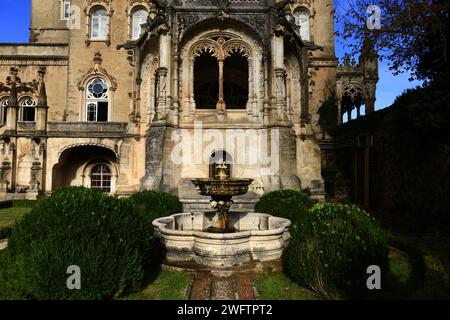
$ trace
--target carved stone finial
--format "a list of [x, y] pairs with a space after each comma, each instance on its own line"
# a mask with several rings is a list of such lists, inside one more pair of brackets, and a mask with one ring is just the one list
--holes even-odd
[[7, 78], [7, 84], [9, 84], [13, 82], [17, 83], [15, 84], [20, 84], [21, 82], [21, 80], [19, 76], [18, 75], [19, 69], [16, 67], [11, 67], [9, 73], [10, 74]]
[[40, 106], [47, 106], [47, 98], [45, 82], [42, 77], [40, 84], [39, 91], [38, 101], [37, 105]]
[[10, 75], [13, 77], [17, 77], [18, 73], [18, 68], [16, 67], [11, 67], [10, 70]]
[[40, 66], [38, 72], [39, 78], [41, 82], [43, 78], [46, 73], [46, 66]]
[[226, 18], [228, 16], [227, 12], [230, 5], [230, 0], [213, 0], [213, 4], [218, 8], [217, 15], [221, 20]]
[[93, 61], [96, 66], [100, 66], [101, 65], [103, 61], [101, 53], [98, 51], [96, 51], [94, 56]]
[[103, 60], [101, 53], [97, 51], [94, 56], [93, 60], [94, 64], [94, 70], [96, 73], [100, 71], [101, 65], [102, 64]]
[[10, 95], [8, 101], [8, 106], [13, 107], [17, 107], [18, 105], [17, 90], [16, 83], [14, 82], [12, 82], [11, 85]]
[[344, 67], [350, 67], [351, 65], [351, 59], [349, 55], [347, 54], [345, 54], [345, 56], [343, 60], [343, 63]]

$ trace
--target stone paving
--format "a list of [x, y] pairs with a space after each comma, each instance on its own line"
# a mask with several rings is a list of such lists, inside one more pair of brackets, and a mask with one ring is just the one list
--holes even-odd
[[237, 272], [230, 275], [222, 276], [212, 274], [206, 271], [193, 273], [189, 286], [187, 290], [186, 298], [190, 300], [255, 300], [258, 296], [255, 285], [255, 282], [253, 274], [246, 272]]

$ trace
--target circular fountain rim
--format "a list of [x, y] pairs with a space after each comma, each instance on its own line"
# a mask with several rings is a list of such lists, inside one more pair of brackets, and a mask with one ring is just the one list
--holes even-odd
[[163, 234], [170, 236], [193, 236], [198, 238], [231, 240], [256, 236], [267, 236], [280, 234], [291, 226], [291, 220], [284, 218], [275, 216], [265, 213], [252, 212], [253, 214], [257, 214], [264, 217], [273, 218], [281, 221], [281, 225], [277, 228], [262, 230], [251, 230], [239, 231], [232, 233], [213, 233], [205, 231], [195, 230], [177, 230], [168, 228], [165, 226], [178, 216], [187, 215], [194, 215], [194, 213], [187, 212], [183, 213], [179, 213], [156, 219], [151, 224]]
[[250, 178], [241, 178], [243, 179], [235, 178], [229, 178], [222, 180], [218, 178], [197, 178], [195, 179], [191, 179], [192, 182], [221, 182], [219, 183], [228, 182], [246, 182], [244, 183], [250, 182], [250, 183], [254, 181], [254, 179]]

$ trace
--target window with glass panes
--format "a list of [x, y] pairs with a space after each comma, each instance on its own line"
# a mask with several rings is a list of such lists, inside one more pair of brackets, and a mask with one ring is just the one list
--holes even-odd
[[100, 7], [96, 7], [98, 8], [94, 8], [91, 14], [91, 39], [96, 40], [103, 40], [107, 38], [108, 32], [109, 17], [107, 12], [105, 8]]
[[88, 83], [86, 93], [86, 121], [91, 122], [108, 122], [109, 104], [109, 91], [107, 83], [101, 78], [94, 78]]
[[21, 105], [21, 121], [28, 122], [34, 122], [35, 120], [36, 109], [36, 105], [35, 101], [31, 98], [26, 98], [22, 100]]
[[7, 98], [2, 100], [0, 105], [1, 107], [0, 118], [1, 116], [1, 123], [4, 124], [6, 123], [7, 117], [7, 111], [8, 101], [9, 101]]
[[92, 168], [91, 175], [91, 188], [94, 189], [98, 189], [104, 192], [111, 192], [111, 172], [109, 167], [105, 164], [97, 164]]
[[138, 39], [141, 34], [142, 30], [142, 29], [141, 25], [146, 23], [147, 21], [148, 14], [147, 10], [141, 8], [141, 9], [134, 10], [132, 16], [132, 21], [131, 25], [132, 29], [132, 39]]

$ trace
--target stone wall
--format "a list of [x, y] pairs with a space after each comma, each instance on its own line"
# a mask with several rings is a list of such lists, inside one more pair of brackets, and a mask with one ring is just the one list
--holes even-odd
[[336, 151], [337, 163], [345, 177], [350, 183], [350, 196], [354, 202], [366, 206], [386, 222], [413, 231], [425, 231], [450, 230], [450, 215], [449, 211], [450, 203], [450, 136], [424, 136], [393, 121], [389, 110], [385, 110], [382, 119], [373, 127], [366, 118], [359, 121], [358, 128], [367, 128], [357, 130], [351, 126], [344, 127], [341, 134], [346, 135], [346, 139], [339, 142]]

